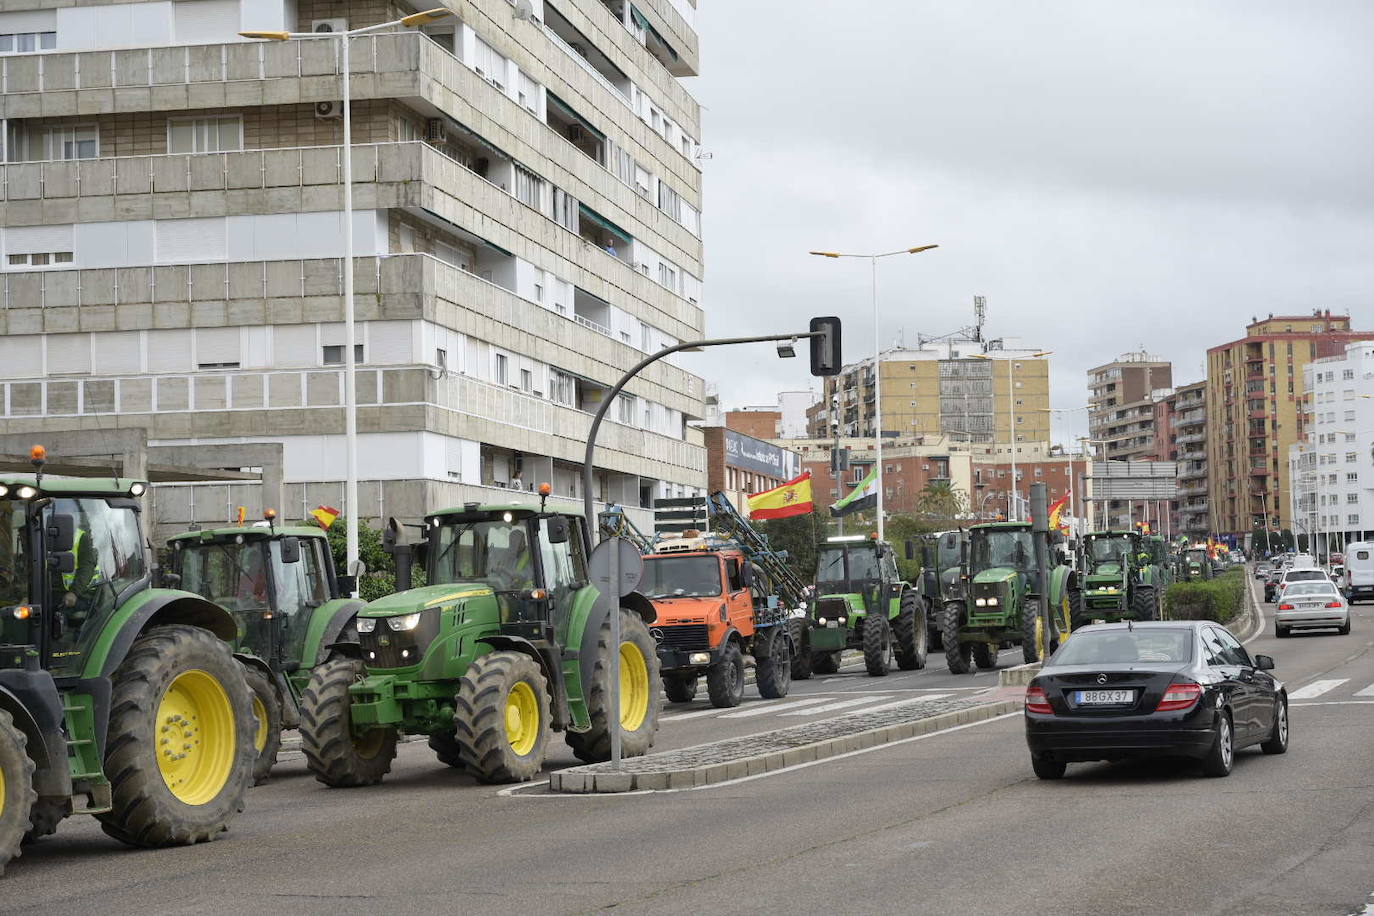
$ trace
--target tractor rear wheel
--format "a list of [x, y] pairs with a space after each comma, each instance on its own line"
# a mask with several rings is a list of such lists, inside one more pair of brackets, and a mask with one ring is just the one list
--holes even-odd
[[664, 691], [669, 701], [676, 703], [688, 703], [695, 699], [698, 687], [698, 676], [694, 674], [687, 675], [672, 674], [663, 676]]
[[350, 711], [351, 703], [350, 686], [363, 676], [365, 668], [361, 660], [341, 657], [326, 662], [316, 667], [302, 696], [300, 729], [303, 750], [308, 766], [318, 781], [332, 787], [357, 787], [380, 783], [389, 770], [396, 755], [397, 734], [395, 728], [376, 728], [357, 738], [352, 733]]
[[998, 658], [998, 649], [996, 645], [985, 642], [977, 642], [972, 644], [972, 656], [975, 663], [980, 670], [991, 670], [996, 667]]
[[435, 752], [437, 759], [442, 763], [452, 768], [461, 769], [466, 767], [454, 732], [430, 735], [427, 743], [431, 750]]
[[925, 667], [927, 659], [927, 647], [926, 616], [920, 599], [913, 593], [908, 592], [901, 601], [901, 610], [893, 626], [898, 667], [902, 670], [919, 670]]
[[862, 643], [865, 666], [868, 675], [878, 677], [885, 676], [890, 672], [892, 649], [892, 633], [888, 619], [877, 610], [872, 610], [865, 617]]
[[1135, 588], [1131, 597], [1130, 610], [1137, 620], [1146, 621], [1152, 621], [1157, 619], [1157, 596], [1156, 589], [1152, 586], [1141, 585]]
[[792, 618], [788, 623], [794, 649], [791, 660], [791, 675], [794, 680], [806, 680], [812, 676], [813, 668], [813, 657], [805, 637], [806, 624], [801, 618]]
[[11, 858], [20, 855], [21, 844], [30, 826], [30, 816], [37, 797], [31, 785], [35, 762], [28, 756], [26, 736], [14, 724], [10, 713], [0, 708], [0, 875]]
[[972, 643], [960, 642], [960, 632], [964, 608], [961, 602], [951, 601], [946, 603], [943, 610], [942, 629], [942, 636], [948, 669], [953, 674], [964, 674], [971, 672]]
[[770, 627], [761, 634], [756, 632], [755, 639], [756, 646], [761, 640], [766, 640], [769, 653], [766, 657], [756, 657], [756, 683], [761, 697], [768, 699], [784, 698], [789, 692], [792, 678], [792, 654], [787, 634], [783, 633], [781, 627]]
[[455, 702], [455, 740], [468, 771], [480, 781], [488, 783], [527, 782], [541, 771], [545, 758], [549, 733], [549, 694], [543, 671], [534, 659], [521, 652], [501, 651], [481, 656], [472, 663], [461, 678]]
[[842, 658], [842, 649], [832, 651], [813, 651], [811, 655], [811, 668], [817, 674], [834, 674], [839, 671]]
[[707, 687], [711, 704], [717, 708], [734, 708], [742, 702], [746, 677], [744, 658], [737, 643], [728, 641], [721, 649], [718, 659], [707, 669]]
[[[654, 743], [661, 705], [656, 687], [660, 679], [659, 664], [654, 641], [644, 620], [635, 611], [621, 608], [620, 680], [620, 720], [622, 753], [624, 757], [643, 756]], [[610, 656], [610, 627], [607, 619], [597, 635], [596, 660], [586, 701], [592, 725], [586, 732], [566, 732], [565, 739], [576, 757], [586, 763], [609, 760], [611, 739], [607, 691]]]
[[251, 703], [255, 724], [253, 743], [256, 756], [253, 772], [253, 785], [259, 785], [266, 781], [276, 762], [281, 743], [282, 717], [282, 708], [277, 689], [264, 671], [253, 665], [243, 664], [246, 682], [252, 695]]
[[256, 725], [251, 712], [251, 697], [240, 666], [225, 643], [203, 628], [185, 625], [156, 626], [137, 638], [112, 677], [112, 698], [104, 765], [112, 790], [113, 810], [97, 816], [107, 834], [130, 845], [149, 847], [192, 844], [216, 839], [243, 806], [256, 755], [252, 741]]
[[1039, 602], [1027, 602], [1022, 610], [1022, 639], [1023, 661], [1028, 664], [1038, 662], [1049, 654], [1044, 650], [1048, 640], [1044, 631], [1043, 618]]

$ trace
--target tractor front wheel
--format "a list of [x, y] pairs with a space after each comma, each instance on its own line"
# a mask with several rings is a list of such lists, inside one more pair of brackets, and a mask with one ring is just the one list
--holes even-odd
[[26, 751], [26, 736], [14, 724], [10, 712], [0, 709], [0, 875], [10, 859], [20, 854], [21, 843], [30, 827], [30, 815], [37, 798], [31, 784], [35, 764]]
[[948, 669], [953, 674], [964, 674], [971, 672], [972, 643], [960, 642], [960, 633], [964, 609], [961, 602], [952, 601], [945, 603], [942, 622], [942, 638]]
[[468, 771], [483, 783], [507, 783], [528, 781], [540, 772], [545, 758], [549, 733], [549, 694], [543, 671], [533, 658], [520, 652], [500, 651], [478, 657], [461, 677], [455, 704], [455, 740]]
[[375, 728], [357, 738], [352, 733], [350, 711], [351, 703], [350, 686], [363, 676], [365, 668], [361, 660], [341, 657], [326, 662], [316, 667], [302, 696], [300, 728], [303, 752], [308, 766], [318, 781], [332, 787], [357, 787], [380, 783], [389, 770], [396, 755], [397, 734], [394, 728]]
[[839, 671], [842, 659], [842, 649], [832, 651], [813, 651], [811, 657], [811, 668], [817, 674], [834, 674]]
[[769, 653], [766, 657], [756, 657], [756, 683], [761, 697], [768, 699], [784, 698], [790, 690], [792, 666], [792, 656], [788, 636], [778, 627], [773, 627], [755, 635], [755, 645], [764, 640]]
[[891, 661], [892, 632], [887, 618], [876, 609], [869, 612], [865, 617], [862, 644], [865, 667], [868, 675], [878, 677], [887, 675], [890, 671]]
[[972, 654], [974, 662], [980, 670], [991, 670], [996, 667], [998, 658], [998, 646], [985, 642], [972, 643]]
[[794, 680], [809, 680], [813, 672], [813, 660], [809, 644], [806, 639], [806, 624], [801, 618], [792, 618], [788, 623], [794, 649], [791, 659], [791, 675]]
[[245, 663], [243, 667], [246, 682], [252, 695], [251, 703], [255, 724], [253, 743], [256, 755], [253, 772], [253, 785], [259, 785], [266, 781], [276, 762], [281, 743], [282, 717], [282, 705], [275, 686], [264, 670]]
[[466, 768], [454, 732], [448, 732], [430, 735], [427, 743], [431, 750], [435, 752], [437, 759], [442, 763], [452, 768], [461, 769]]
[[926, 616], [920, 599], [913, 593], [909, 593], [902, 598], [900, 612], [893, 626], [898, 667], [902, 670], [919, 670], [925, 667], [927, 659], [927, 647]]
[[109, 737], [104, 763], [112, 790], [113, 810], [98, 816], [106, 833], [130, 845], [151, 847], [192, 844], [216, 839], [243, 807], [256, 756], [252, 741], [256, 726], [251, 709], [251, 697], [240, 666], [227, 645], [205, 629], [184, 625], [156, 626], [139, 637], [113, 675]]
[[1158, 618], [1157, 607], [1157, 596], [1156, 589], [1152, 586], [1142, 586], [1136, 587], [1131, 597], [1130, 610], [1137, 620], [1146, 621], [1152, 621]]
[[[621, 644], [619, 648], [621, 749], [624, 757], [643, 756], [655, 740], [661, 705], [657, 687], [660, 678], [659, 663], [654, 641], [644, 620], [634, 611], [622, 608], [619, 612], [621, 616]], [[600, 628], [596, 638], [596, 660], [587, 697], [587, 706], [591, 721], [591, 728], [584, 732], [566, 732], [565, 739], [577, 758], [585, 762], [609, 760], [611, 739], [607, 690], [610, 659], [610, 627], [608, 619]]]

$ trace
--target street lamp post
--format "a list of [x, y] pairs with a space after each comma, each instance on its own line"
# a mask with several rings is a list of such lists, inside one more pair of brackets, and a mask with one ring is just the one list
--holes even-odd
[[[1019, 521], [1019, 498], [1017, 485], [1015, 415], [1015, 400], [1014, 377], [1015, 357], [1008, 357], [1009, 425], [1009, 444], [1011, 479], [1011, 491], [1009, 521]], [[1053, 351], [1041, 351], [1024, 358], [1039, 358], [1050, 355]], [[970, 354], [974, 358], [993, 361], [995, 358], [986, 354]]]
[[342, 115], [342, 168], [344, 227], [344, 249], [343, 284], [345, 339], [344, 358], [345, 380], [345, 495], [346, 575], [358, 576], [359, 545], [358, 528], [360, 511], [358, 496], [357, 439], [356, 338], [354, 274], [353, 208], [351, 148], [350, 39], [359, 35], [381, 31], [394, 27], [414, 28], [454, 15], [452, 11], [445, 8], [435, 8], [383, 23], [340, 32], [243, 31], [238, 34], [246, 38], [280, 41], [295, 40], [330, 39], [339, 41]]
[[877, 254], [850, 254], [821, 251], [810, 251], [812, 255], [830, 258], [864, 258], [870, 260], [871, 274], [872, 306], [874, 323], [874, 418], [876, 485], [877, 536], [880, 541], [884, 539], [884, 490], [882, 456], [881, 401], [881, 350], [877, 290], [877, 259], [904, 254], [915, 254], [937, 248], [939, 244], [929, 244], [900, 250]]

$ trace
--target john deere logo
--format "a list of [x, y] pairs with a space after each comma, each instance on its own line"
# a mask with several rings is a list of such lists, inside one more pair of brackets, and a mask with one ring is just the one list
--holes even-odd
[[390, 646], [391, 642], [388, 636], [381, 636], [379, 639], [379, 645], [382, 647], [386, 647]]

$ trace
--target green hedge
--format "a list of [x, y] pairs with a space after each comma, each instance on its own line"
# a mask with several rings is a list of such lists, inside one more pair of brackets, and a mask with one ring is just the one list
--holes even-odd
[[1230, 622], [1241, 612], [1245, 598], [1245, 567], [1232, 567], [1212, 580], [1197, 580], [1175, 583], [1166, 590], [1164, 604], [1164, 614], [1167, 619], [1190, 620], [1211, 620], [1225, 624]]

